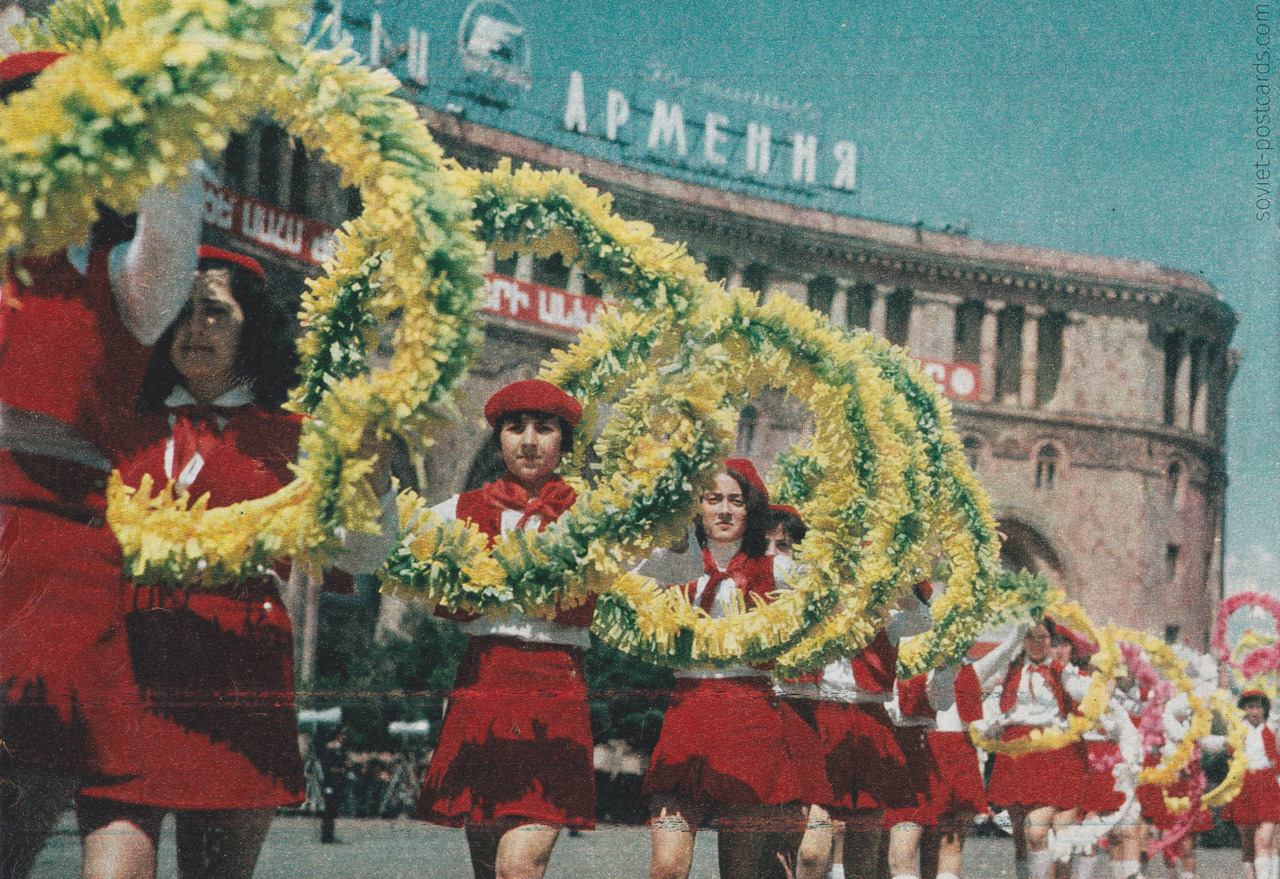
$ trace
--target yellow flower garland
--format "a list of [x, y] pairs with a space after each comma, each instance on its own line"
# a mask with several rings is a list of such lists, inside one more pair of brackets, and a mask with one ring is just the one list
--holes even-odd
[[1194, 691], [1194, 685], [1185, 672], [1183, 662], [1163, 640], [1147, 633], [1128, 629], [1118, 628], [1113, 630], [1116, 641], [1125, 641], [1141, 646], [1153, 668], [1162, 674], [1182, 693], [1186, 694], [1189, 701], [1191, 716], [1188, 732], [1177, 745], [1174, 752], [1166, 757], [1156, 766], [1143, 768], [1139, 775], [1139, 783], [1154, 783], [1166, 788], [1177, 780], [1181, 771], [1194, 758], [1198, 740], [1211, 732], [1212, 714]]
[[[82, 238], [96, 215], [95, 198], [125, 213], [147, 187], [173, 179], [203, 150], [221, 150], [227, 134], [261, 108], [274, 112], [309, 148], [324, 151], [361, 190], [366, 212], [340, 232], [337, 254], [304, 299], [304, 319], [311, 329], [301, 345], [309, 379], [298, 399], [315, 416], [304, 426], [299, 482], [271, 497], [213, 511], [167, 490], [155, 496], [112, 483], [108, 519], [121, 538], [128, 573], [142, 583], [168, 582], [216, 586], [255, 574], [270, 558], [325, 549], [338, 525], [376, 530], [377, 506], [363, 479], [373, 464], [353, 457], [365, 428], [421, 430], [448, 408], [448, 392], [461, 376], [476, 336], [469, 320], [479, 305], [479, 248], [471, 237], [463, 190], [412, 107], [390, 95], [400, 85], [392, 76], [360, 68], [351, 52], [308, 53], [293, 43], [302, 18], [294, 3], [245, 5], [221, 0], [198, 0], [175, 7], [161, 2], [125, 2], [111, 8], [65, 0], [50, 9], [44, 30], [26, 28], [32, 44], [75, 53], [57, 62], [0, 111], [0, 243], [12, 252], [49, 252]], [[375, 319], [402, 310], [392, 365], [383, 373], [317, 367], [316, 360], [336, 347], [314, 342], [341, 309], [365, 310]], [[343, 340], [356, 351], [372, 339]]]
[[1005, 741], [989, 738], [971, 728], [970, 735], [976, 746], [990, 752], [1016, 756], [1061, 748], [1079, 741], [1086, 732], [1097, 727], [1110, 699], [1110, 685], [1120, 661], [1120, 655], [1114, 631], [1110, 626], [1100, 632], [1080, 607], [1073, 602], [1054, 604], [1045, 613], [1077, 632], [1086, 634], [1100, 646], [1092, 661], [1094, 668], [1089, 688], [1073, 713], [1067, 720], [1066, 728], [1033, 729], [1028, 736]]
[[[405, 505], [405, 519], [421, 531], [405, 534], [386, 589], [473, 611], [512, 600], [528, 613], [579, 601], [592, 580], [605, 590], [597, 607], [597, 634], [655, 662], [721, 664], [774, 655], [811, 629], [819, 632], [790, 663], [812, 665], [830, 652], [854, 650], [869, 639], [893, 598], [923, 576], [940, 547], [954, 570], [953, 605], [980, 618], [998, 566], [998, 543], [988, 503], [963, 461], [947, 408], [930, 383], [902, 353], [864, 333], [851, 338], [787, 296], [757, 307], [750, 291], [725, 294], [679, 246], [660, 242], [647, 225], [624, 222], [611, 213], [609, 201], [566, 172], [514, 171], [505, 163], [492, 173], [467, 172], [481, 238], [501, 257], [517, 252], [558, 253], [604, 283], [606, 294], [639, 309], [610, 313], [566, 352], [558, 352], [542, 376], [584, 400], [611, 399], [646, 375], [699, 377], [702, 398], [735, 413], [743, 401], [767, 386], [783, 387], [810, 404], [820, 420], [811, 448], [794, 457], [787, 500], [796, 500], [811, 528], [802, 554], [807, 568], [795, 588], [768, 605], [713, 621], [696, 613], [681, 596], [626, 573], [625, 560], [652, 543], [630, 542], [625, 548], [601, 542], [588, 551], [580, 541], [569, 559], [584, 567], [576, 577], [563, 572], [566, 540], [575, 529], [574, 511], [536, 538], [507, 536], [494, 548], [499, 564], [476, 565], [481, 553], [445, 559], [456, 545], [475, 546]], [[636, 460], [632, 480], [659, 473], [664, 463], [681, 456], [689, 432], [652, 423], [642, 410], [632, 410], [616, 438], [602, 441], [603, 459], [621, 453]], [[580, 507], [627, 511], [629, 493], [579, 482]], [[840, 418], [853, 411], [866, 436], [852, 441]], [[697, 480], [684, 481], [685, 505], [670, 505], [688, 517]], [[583, 466], [581, 444], [564, 468], [571, 482]], [[589, 406], [578, 433], [593, 433], [596, 409]], [[842, 597], [840, 614], [821, 614], [837, 591]], [[707, 476], [711, 458], [692, 469]]]
[[1226, 734], [1228, 749], [1231, 754], [1226, 775], [1220, 784], [1205, 794], [1202, 801], [1205, 806], [1211, 807], [1222, 806], [1234, 799], [1240, 792], [1245, 774], [1248, 768], [1248, 760], [1244, 750], [1247, 728], [1243, 713], [1237, 706], [1231, 693], [1218, 688], [1211, 698], [1211, 706], [1225, 721], [1227, 728]]

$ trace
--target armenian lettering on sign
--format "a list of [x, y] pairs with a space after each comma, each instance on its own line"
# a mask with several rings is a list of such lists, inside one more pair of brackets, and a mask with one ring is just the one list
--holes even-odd
[[486, 273], [485, 278], [486, 300], [483, 310], [487, 313], [558, 330], [579, 331], [595, 322], [597, 314], [605, 303], [598, 298], [524, 281], [498, 274]]
[[920, 360], [924, 372], [934, 380], [944, 397], [951, 399], [977, 402], [981, 400], [981, 374], [979, 366], [964, 362], [947, 362], [928, 360]]
[[205, 180], [204, 185], [203, 222], [225, 231], [243, 240], [251, 242], [288, 257], [307, 263], [318, 265], [331, 255], [335, 247], [333, 227], [306, 218], [256, 200]]

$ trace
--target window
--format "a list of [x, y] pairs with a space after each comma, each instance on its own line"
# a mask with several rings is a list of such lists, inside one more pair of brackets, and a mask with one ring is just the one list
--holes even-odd
[[809, 281], [807, 289], [807, 303], [809, 307], [826, 317], [830, 318], [836, 289], [836, 284], [833, 278], [825, 276], [820, 276]]
[[1063, 341], [1066, 318], [1062, 313], [1050, 312], [1040, 318], [1038, 325], [1037, 348], [1036, 389], [1036, 407], [1042, 407], [1054, 397], [1058, 387], [1063, 361]]
[[535, 258], [533, 262], [532, 279], [534, 283], [553, 288], [564, 289], [568, 286], [570, 268], [564, 262], [561, 256], [557, 254], [547, 258]]
[[1172, 585], [1175, 581], [1178, 569], [1178, 563], [1180, 547], [1175, 544], [1170, 544], [1166, 546], [1165, 560], [1165, 575], [1166, 583]]
[[859, 283], [848, 290], [846, 302], [847, 315], [846, 320], [846, 326], [850, 328], [858, 327], [864, 329], [869, 329], [871, 309], [874, 300], [875, 290], [873, 285], [865, 283]]
[[716, 256], [709, 256], [705, 262], [708, 279], [713, 282], [727, 281], [731, 270], [731, 263], [726, 257]]
[[981, 329], [985, 311], [984, 303], [977, 301], [966, 301], [957, 307], [955, 312], [954, 361], [975, 364], [981, 363]]
[[513, 253], [510, 257], [501, 260], [495, 259], [493, 265], [493, 272], [500, 275], [515, 278], [517, 271], [517, 267], [519, 258], [517, 254]]
[[1176, 423], [1177, 407], [1177, 391], [1178, 375], [1182, 360], [1185, 344], [1183, 335], [1177, 332], [1167, 334], [1165, 338], [1164, 355], [1163, 417], [1165, 424], [1171, 426]]
[[1174, 461], [1169, 466], [1166, 472], [1166, 482], [1165, 489], [1167, 501], [1172, 505], [1176, 505], [1178, 500], [1181, 486], [1182, 468], [1180, 462]]
[[1046, 445], [1041, 447], [1036, 456], [1035, 489], [1040, 490], [1051, 491], [1054, 487], [1058, 469], [1059, 453], [1053, 445]]
[[763, 301], [769, 278], [768, 268], [760, 264], [751, 264], [744, 269], [742, 283], [744, 287], [757, 292], [759, 301]]
[[1024, 319], [1024, 313], [1022, 307], [1005, 307], [999, 314], [997, 324], [997, 351], [995, 385], [995, 400], [1002, 405], [1015, 405], [1019, 402], [1021, 382], [1022, 356], [1022, 330]]
[[906, 347], [908, 343], [910, 324], [912, 300], [912, 291], [908, 289], [897, 289], [887, 297], [884, 336], [890, 343], [901, 346]]

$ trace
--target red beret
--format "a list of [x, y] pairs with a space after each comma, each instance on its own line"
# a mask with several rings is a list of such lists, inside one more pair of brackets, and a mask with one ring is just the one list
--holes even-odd
[[539, 379], [529, 379], [508, 384], [490, 397], [484, 408], [484, 415], [490, 426], [496, 428], [501, 417], [512, 412], [529, 411], [558, 416], [573, 426], [578, 425], [583, 408], [578, 401], [555, 385]]
[[744, 458], [731, 458], [726, 461], [726, 469], [740, 475], [761, 492], [766, 502], [769, 502], [769, 493], [762, 478], [751, 461]]
[[64, 57], [64, 53], [45, 51], [31, 51], [14, 53], [0, 60], [0, 84], [7, 83], [24, 76], [42, 71], [56, 60]]
[[1245, 690], [1241, 695], [1240, 699], [1255, 698], [1267, 699], [1268, 698], [1262, 690], [1256, 689]]
[[802, 518], [798, 510], [793, 506], [785, 504], [770, 504], [770, 509], [777, 512], [784, 512], [789, 514], [802, 521]]
[[931, 581], [927, 580], [923, 580], [914, 585], [913, 590], [922, 603], [928, 604], [932, 598], [933, 592], [933, 587]]
[[265, 281], [267, 277], [258, 261], [248, 256], [219, 248], [201, 244], [198, 249], [198, 259], [203, 260], [212, 260], [233, 263], [246, 269]]

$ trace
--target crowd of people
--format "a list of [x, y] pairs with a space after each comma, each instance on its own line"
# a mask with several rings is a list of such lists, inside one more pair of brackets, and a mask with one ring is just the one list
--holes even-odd
[[[274, 810], [305, 799], [304, 772], [297, 745], [290, 620], [281, 599], [281, 569], [218, 591], [127, 584], [118, 545], [104, 521], [106, 476], [113, 468], [133, 487], [147, 476], [220, 506], [269, 495], [291, 479], [301, 420], [280, 410], [294, 370], [286, 316], [275, 312], [262, 267], [245, 255], [199, 244], [198, 184], [144, 196], [134, 221], [101, 222], [87, 243], [20, 265], [0, 299], [0, 673], [0, 879], [24, 877], [58, 815], [74, 797], [87, 877], [154, 877], [160, 823], [175, 813], [181, 877], [251, 877]], [[968, 728], [1008, 741], [1065, 724], [1088, 677], [1054, 654], [1056, 627], [1048, 618], [1023, 627], [979, 659], [903, 681], [895, 676], [899, 643], [929, 628], [932, 592], [946, 584], [923, 582], [901, 600], [866, 647], [795, 680], [756, 664], [679, 671], [641, 791], [651, 815], [651, 877], [688, 877], [699, 830], [716, 828], [720, 875], [726, 878], [875, 876], [883, 853], [891, 876], [959, 879], [965, 833], [974, 817], [997, 806], [1012, 816], [1020, 874], [1042, 879], [1065, 869], [1051, 860], [1049, 832], [1118, 807], [1108, 772], [1090, 770], [1088, 750], [1106, 750], [1105, 741], [994, 759], [988, 785]], [[421, 820], [464, 829], [476, 877], [535, 879], [544, 874], [562, 829], [591, 830], [596, 812], [592, 730], [584, 668], [594, 601], [543, 618], [508, 612], [484, 616], [448, 614], [469, 637], [415, 810]], [[745, 600], [767, 603], [789, 586], [806, 530], [796, 510], [775, 504], [752, 461], [733, 457], [704, 490], [684, 542], [637, 561], [637, 570], [685, 596], [711, 618], [724, 617]], [[496, 478], [434, 507], [436, 517], [470, 521], [492, 541], [508, 530], [545, 528], [575, 504], [575, 491], [556, 474], [582, 414], [577, 399], [535, 378], [506, 385], [485, 406]], [[1241, 827], [1249, 879], [1277, 879], [1278, 757], [1263, 694], [1241, 698], [1252, 729], [1245, 746], [1250, 772], [1228, 815]], [[0, 97], [24, 86], [57, 55], [31, 52], [0, 60]], [[1122, 827], [1110, 849], [1119, 879], [1140, 874], [1145, 830]], [[352, 572], [376, 570], [389, 545], [353, 536], [335, 563]], [[326, 766], [325, 814], [331, 822], [346, 773], [340, 738], [318, 755]], [[369, 488], [391, 506], [387, 457], [371, 437]], [[1149, 790], [1143, 805], [1157, 830], [1180, 820]], [[1073, 868], [1090, 877], [1098, 859], [1085, 853]]]

